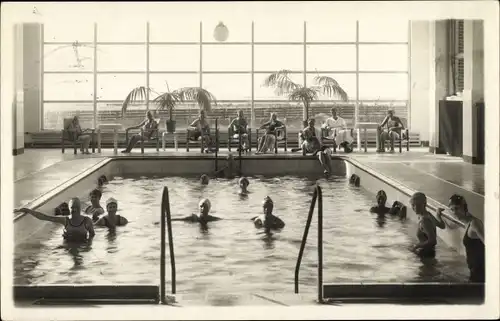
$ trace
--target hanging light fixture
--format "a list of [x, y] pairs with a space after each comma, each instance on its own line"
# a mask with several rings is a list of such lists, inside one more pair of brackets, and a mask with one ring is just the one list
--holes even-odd
[[219, 22], [219, 23], [214, 30], [214, 34], [213, 35], [215, 40], [222, 42], [226, 41], [229, 35], [229, 31], [227, 27], [225, 26], [223, 22]]

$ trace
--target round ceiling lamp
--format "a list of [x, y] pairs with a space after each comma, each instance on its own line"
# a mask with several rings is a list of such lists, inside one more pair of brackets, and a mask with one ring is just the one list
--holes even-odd
[[226, 41], [229, 35], [229, 31], [227, 27], [222, 23], [224, 22], [219, 22], [219, 23], [214, 30], [214, 34], [213, 35], [215, 40], [222, 42]]

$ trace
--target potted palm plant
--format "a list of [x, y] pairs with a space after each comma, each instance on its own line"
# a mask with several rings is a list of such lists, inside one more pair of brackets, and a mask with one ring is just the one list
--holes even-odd
[[173, 113], [174, 109], [178, 103], [189, 101], [196, 101], [201, 109], [205, 110], [209, 114], [211, 111], [212, 103], [217, 105], [216, 99], [214, 95], [208, 91], [200, 87], [185, 87], [171, 91], [170, 90], [167, 83], [167, 92], [159, 93], [152, 89], [143, 86], [137, 87], [131, 90], [125, 99], [122, 104], [122, 116], [126, 113], [128, 106], [133, 103], [140, 102], [145, 102], [148, 92], [156, 95], [153, 101], [157, 106], [157, 111], [167, 109], [168, 111], [169, 117], [166, 122], [167, 132], [171, 133], [175, 132], [176, 126], [176, 122], [173, 118]]
[[271, 87], [275, 88], [275, 93], [278, 95], [288, 95], [289, 100], [294, 101], [301, 101], [303, 104], [303, 126], [307, 128], [307, 120], [309, 116], [309, 109], [311, 102], [318, 99], [318, 93], [326, 94], [330, 97], [337, 96], [341, 98], [344, 102], [348, 100], [348, 95], [336, 80], [327, 76], [316, 76], [314, 79], [315, 84], [311, 86], [307, 87], [297, 84], [291, 80], [289, 76], [291, 72], [290, 70], [281, 70], [270, 75], [265, 79], [264, 84], [267, 87]]

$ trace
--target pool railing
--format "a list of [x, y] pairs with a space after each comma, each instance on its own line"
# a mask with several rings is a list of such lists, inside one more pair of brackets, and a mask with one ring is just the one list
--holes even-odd
[[171, 288], [172, 294], [176, 294], [176, 278], [175, 259], [173, 239], [172, 228], [171, 214], [170, 209], [169, 194], [168, 187], [165, 186], [163, 190], [161, 210], [161, 244], [160, 267], [160, 300], [162, 304], [166, 303], [165, 289], [166, 283], [166, 268], [165, 264], [166, 240], [165, 233], [166, 235], [166, 228], [168, 229], [169, 247], [170, 258], [171, 268]]

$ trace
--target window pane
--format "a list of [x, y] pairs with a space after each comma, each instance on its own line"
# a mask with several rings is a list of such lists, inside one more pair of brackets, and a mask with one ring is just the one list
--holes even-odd
[[93, 127], [93, 102], [89, 102], [85, 103], [43, 103], [44, 121], [44, 130], [62, 130], [63, 126], [64, 118], [71, 118], [78, 114], [82, 128], [89, 128]]
[[134, 22], [130, 20], [123, 21], [111, 20], [108, 22], [104, 23], [99, 23], [97, 26], [97, 38], [98, 42], [146, 42], [146, 22]]
[[404, 100], [408, 99], [408, 79], [407, 74], [360, 74], [359, 77], [360, 86], [359, 90], [360, 94], [360, 100]]
[[97, 67], [98, 71], [145, 71], [146, 67], [146, 48], [142, 45], [98, 45], [97, 62]]
[[146, 108], [146, 104], [144, 103], [135, 104], [128, 106], [127, 111], [122, 119], [122, 105], [119, 101], [115, 103], [97, 103], [97, 123], [118, 123], [122, 124], [125, 128], [135, 126], [139, 123], [145, 118]]
[[90, 74], [44, 74], [44, 84], [43, 88], [44, 92], [44, 100], [93, 100], [93, 76]]
[[214, 31], [220, 21], [227, 27], [229, 32], [227, 40], [225, 42], [251, 42], [251, 20], [239, 20], [233, 19], [229, 20], [225, 18], [223, 20], [211, 19], [207, 19], [203, 20], [203, 42], [213, 42], [217, 41], [214, 37]]
[[68, 45], [44, 45], [44, 64], [43, 66], [45, 71], [93, 71], [93, 55], [94, 55], [92, 46], [82, 45], [74, 46], [70, 44]]
[[150, 42], [199, 42], [200, 38], [200, 22], [197, 20], [188, 20], [184, 17], [170, 17], [161, 22], [155, 21], [150, 21]]
[[268, 71], [272, 72], [285, 69], [296, 71], [303, 71], [304, 67], [304, 63], [303, 46], [299, 45], [255, 45], [254, 49], [255, 57], [255, 71]]
[[121, 101], [125, 99], [129, 92], [134, 88], [141, 86], [145, 86], [146, 82], [146, 78], [145, 74], [103, 74], [98, 76], [97, 81], [97, 85], [98, 99], [103, 100], [117, 100]]
[[308, 45], [306, 54], [307, 64], [307, 71], [313, 71], [355, 71], [356, 69], [356, 49], [355, 45]]
[[69, 28], [68, 22], [60, 21], [52, 23], [44, 23], [43, 28], [44, 42], [88, 42], [92, 43], [94, 39], [94, 23], [89, 23], [71, 22], [71, 27]]
[[305, 22], [293, 19], [282, 19], [264, 20], [259, 20], [254, 22], [254, 42], [303, 42], [304, 38], [304, 23]]
[[[266, 74], [255, 74], [254, 79], [254, 100], [288, 100], [288, 95], [283, 96], [279, 96], [275, 93], [275, 89], [273, 88], [266, 87], [264, 84], [265, 79], [270, 75]], [[290, 77], [292, 81], [299, 85], [303, 85], [303, 74], [291, 74]]]
[[359, 65], [360, 71], [408, 71], [408, 49], [407, 45], [359, 45]]
[[251, 100], [251, 74], [233, 74], [227, 75], [203, 74], [203, 88], [209, 91], [215, 96], [217, 100]]
[[408, 42], [408, 20], [385, 20], [379, 19], [375, 21], [371, 20], [359, 20], [359, 38], [360, 42]]
[[[199, 75], [195, 74], [150, 74], [150, 87], [155, 91], [160, 94], [163, 92], [176, 90], [185, 87], [199, 87]], [[155, 98], [154, 96], [150, 98], [151, 100]]]
[[198, 45], [150, 45], [150, 71], [199, 71], [199, 59], [200, 53]]
[[[318, 75], [321, 76], [327, 76], [332, 78], [337, 81], [344, 90], [348, 95], [350, 101], [355, 100], [356, 98], [356, 78], [355, 74], [308, 74], [306, 80], [307, 78], [307, 85], [308, 87], [312, 86], [317, 85], [315, 79]], [[340, 98], [336, 96], [329, 97], [328, 95], [318, 94], [318, 100], [340, 100]]]
[[203, 58], [203, 71], [251, 71], [251, 45], [204, 45], [202, 54]]
[[307, 35], [307, 42], [356, 42], [356, 21], [350, 20], [345, 20], [331, 19], [327, 21], [320, 21], [316, 20], [312, 21], [307, 21], [307, 25], [306, 29]]

